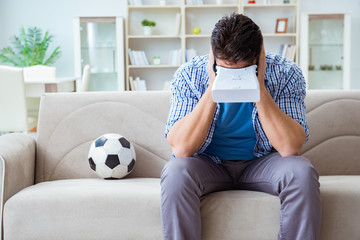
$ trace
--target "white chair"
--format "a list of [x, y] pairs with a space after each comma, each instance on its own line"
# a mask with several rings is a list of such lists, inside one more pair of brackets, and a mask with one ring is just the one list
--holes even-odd
[[33, 66], [25, 67], [23, 68], [24, 72], [24, 79], [41, 78], [56, 78], [56, 67], [41, 65], [35, 65]]
[[[25, 94], [27, 97], [27, 101], [28, 115], [33, 117], [37, 117], [39, 112], [40, 101], [40, 97], [35, 97], [39, 92], [43, 92], [45, 88], [45, 84], [32, 84], [30, 85], [26, 85], [25, 88]], [[44, 78], [56, 78], [56, 67], [41, 65], [33, 65], [35, 66], [24, 67], [23, 70], [24, 78], [25, 82], [30, 81], [35, 79], [35, 80], [39, 81], [39, 79]]]
[[81, 86], [80, 90], [78, 91], [83, 92], [89, 91], [88, 90], [88, 88], [90, 76], [90, 67], [89, 65], [85, 65], [83, 71]]
[[25, 94], [24, 82], [23, 75], [23, 69], [19, 68], [4, 66], [0, 66], [0, 111], [1, 115], [0, 120], [0, 132], [17, 132], [19, 131], [24, 132], [28, 131], [36, 126], [37, 119], [32, 117], [28, 117], [27, 110]]

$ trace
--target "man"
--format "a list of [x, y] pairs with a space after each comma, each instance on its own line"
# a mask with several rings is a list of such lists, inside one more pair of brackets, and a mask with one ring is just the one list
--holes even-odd
[[[164, 239], [201, 240], [200, 197], [211, 192], [234, 189], [243, 189], [261, 191], [279, 196], [281, 203], [279, 239], [300, 240], [318, 239], [321, 225], [321, 202], [319, 189], [318, 174], [310, 162], [306, 159], [298, 155], [308, 136], [305, 105], [305, 83], [300, 69], [292, 62], [278, 55], [265, 54], [262, 35], [258, 26], [246, 16], [234, 13], [230, 16], [224, 17], [216, 24], [211, 37], [211, 50], [208, 56], [196, 57], [178, 69], [173, 78], [171, 105], [165, 134], [175, 157], [168, 162], [162, 172], [161, 181], [162, 192], [161, 209]], [[256, 64], [258, 65], [258, 79], [260, 87], [260, 101], [255, 103], [213, 103], [211, 90], [215, 77], [213, 70], [214, 58], [218, 66], [230, 68], [241, 68]]]

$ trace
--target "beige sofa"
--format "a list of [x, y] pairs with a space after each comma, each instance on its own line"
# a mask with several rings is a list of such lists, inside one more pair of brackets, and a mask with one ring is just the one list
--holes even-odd
[[[162, 240], [160, 213], [160, 184], [159, 178], [162, 168], [170, 158], [171, 151], [164, 137], [164, 130], [169, 108], [170, 92], [131, 92], [109, 93], [82, 93], [44, 94], [41, 102], [37, 141], [26, 134], [9, 134], [0, 137], [0, 161], [3, 240], [25, 239], [30, 240], [131, 239], [142, 240], [147, 239]], [[360, 91], [309, 91], [306, 99], [308, 120], [311, 137], [309, 142], [303, 147], [302, 154], [310, 159], [321, 174], [321, 191], [323, 202], [323, 220], [321, 232], [321, 240], [356, 240], [360, 238]], [[245, 191], [228, 191], [213, 193], [203, 197], [201, 204], [203, 227], [203, 239], [222, 240], [241, 239], [250, 240], [266, 240], [277, 239], [280, 203], [278, 197], [259, 192]], [[107, 132], [114, 132], [122, 134], [134, 144], [137, 156], [135, 168], [128, 178], [120, 180], [100, 180], [90, 169], [87, 158], [88, 150], [93, 139]]]

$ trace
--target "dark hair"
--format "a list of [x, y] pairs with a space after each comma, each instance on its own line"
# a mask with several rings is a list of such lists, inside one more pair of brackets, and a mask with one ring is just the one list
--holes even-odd
[[211, 36], [211, 44], [214, 57], [231, 63], [236, 63], [240, 61], [244, 61], [250, 63], [252, 63], [259, 58], [263, 42], [263, 39], [260, 28], [248, 17], [242, 14], [233, 13], [229, 16], [225, 16], [216, 23]]

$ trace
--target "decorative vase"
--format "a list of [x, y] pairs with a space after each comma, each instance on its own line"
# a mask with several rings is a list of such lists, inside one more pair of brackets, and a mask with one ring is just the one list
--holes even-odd
[[224, 0], [216, 0], [216, 4], [218, 5], [222, 5], [223, 1]]
[[149, 26], [143, 26], [144, 34], [145, 35], [151, 35], [152, 33], [152, 28]]
[[166, 0], [160, 0], [160, 6], [165, 6], [166, 4]]

